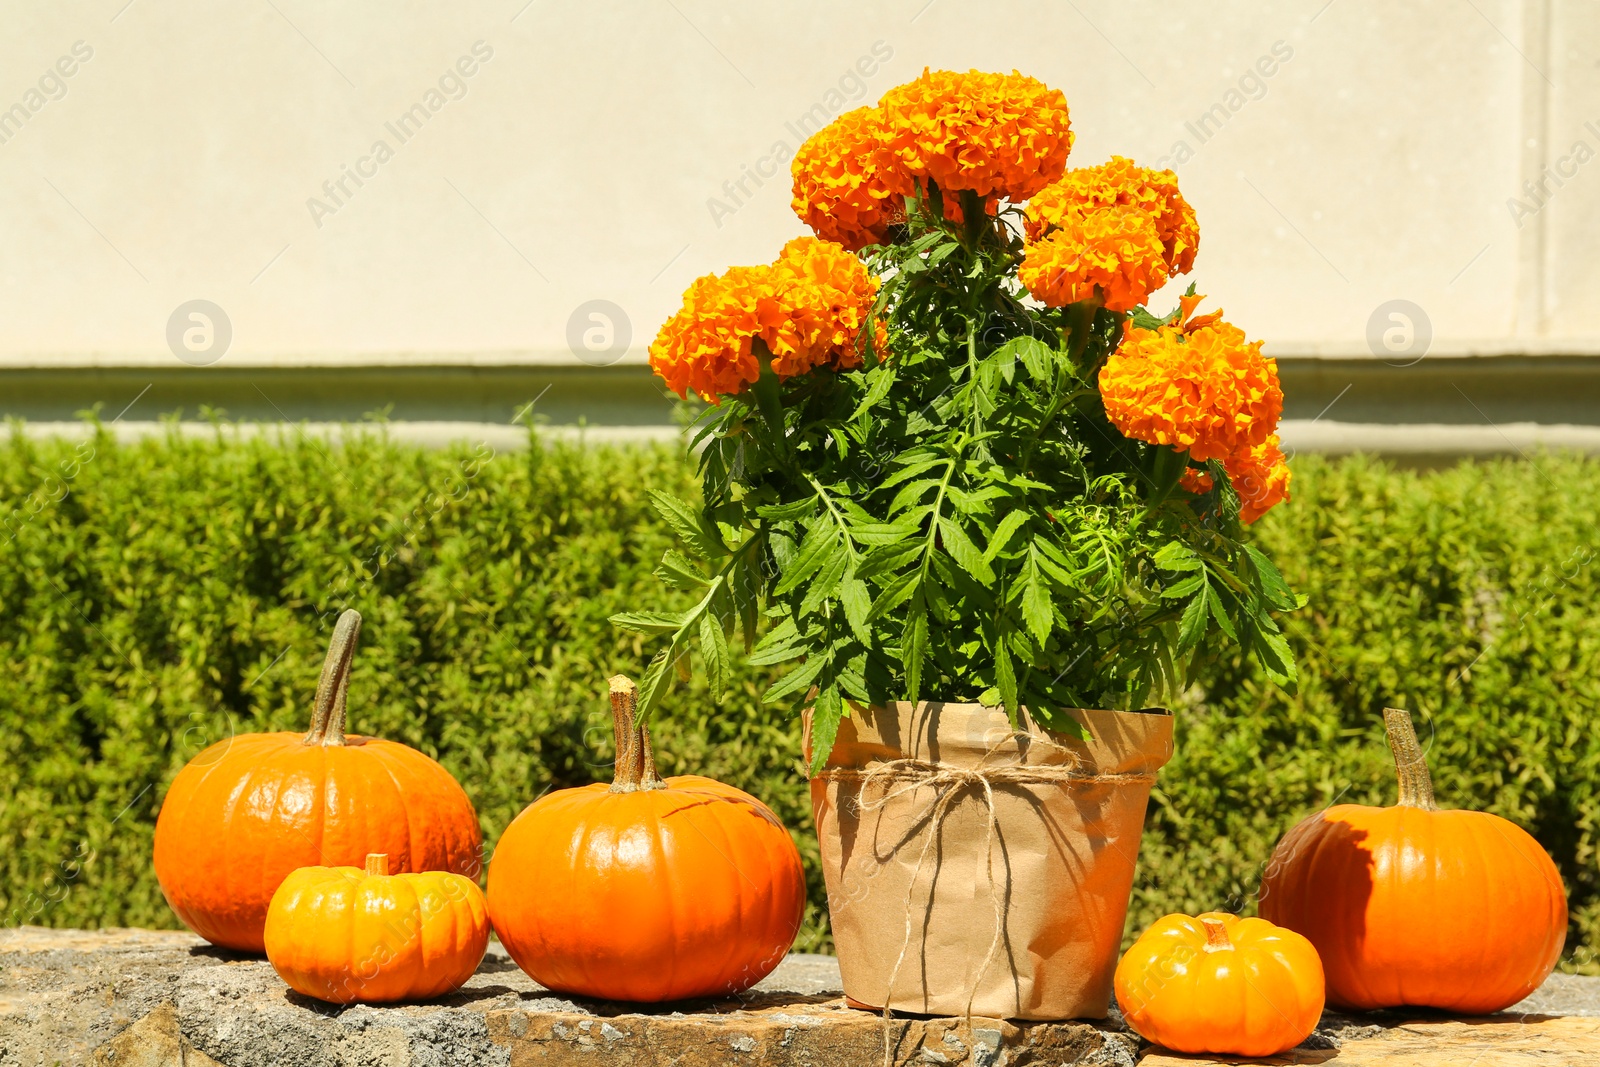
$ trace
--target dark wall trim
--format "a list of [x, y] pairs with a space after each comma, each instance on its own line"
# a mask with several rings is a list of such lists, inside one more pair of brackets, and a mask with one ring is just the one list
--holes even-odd
[[173, 367], [0, 369], [0, 415], [40, 422], [70, 421], [99, 404], [102, 419], [112, 419], [138, 397], [126, 418], [146, 420], [179, 412], [184, 419], [198, 419], [206, 409], [221, 410], [229, 420], [352, 422], [378, 412], [395, 421], [444, 421], [507, 424], [527, 405], [555, 425], [589, 424], [607, 426], [670, 425], [674, 400], [643, 365], [573, 369], [544, 366], [396, 366], [308, 368], [191, 367], [174, 363]]
[[[674, 399], [640, 363], [607, 367], [418, 365], [313, 367], [189, 367], [175, 362], [167, 367], [0, 368], [0, 414], [36, 422], [65, 422], [98, 405], [103, 419], [114, 418], [138, 398], [124, 417], [143, 421], [174, 413], [196, 420], [209, 408], [237, 421], [355, 422], [377, 412], [396, 422], [431, 421], [507, 424], [531, 401], [534, 414], [557, 426], [642, 427], [671, 425]], [[1373, 359], [1279, 358], [1287, 419], [1387, 425], [1420, 424], [1472, 425], [1530, 423], [1600, 426], [1600, 357], [1568, 356], [1429, 357], [1409, 366], [1392, 366]]]
[[1391, 365], [1372, 359], [1279, 359], [1279, 371], [1285, 395], [1285, 419], [1325, 418], [1346, 423], [1474, 425], [1516, 423], [1600, 425], [1600, 356], [1498, 356], [1494, 357], [1427, 357], [1412, 365]]

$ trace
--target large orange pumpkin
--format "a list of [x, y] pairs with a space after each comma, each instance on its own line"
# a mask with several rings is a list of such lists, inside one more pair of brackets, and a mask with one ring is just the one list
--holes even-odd
[[435, 760], [402, 744], [344, 733], [349, 672], [360, 627], [360, 614], [346, 610], [338, 620], [318, 686], [310, 733], [281, 732], [239, 735], [206, 748], [178, 772], [163, 802], [155, 830], [154, 866], [162, 891], [179, 918], [196, 933], [219, 946], [254, 953], [264, 951], [263, 930], [271, 897], [290, 872], [306, 866], [357, 866], [371, 853], [386, 853], [398, 871], [446, 870], [475, 877], [480, 867], [481, 836], [473, 806], [458, 783]]
[[459, 988], [474, 974], [486, 951], [490, 928], [483, 896], [475, 882], [457, 873], [439, 872], [389, 874], [388, 856], [372, 853], [363, 868], [314, 866], [293, 871], [281, 884], [270, 903], [265, 929], [266, 953], [275, 971], [297, 992], [335, 1003], [373, 1003], [428, 999]]
[[1144, 1038], [1177, 1052], [1269, 1057], [1297, 1046], [1314, 1030], [1324, 1007], [1324, 976], [1317, 953], [1306, 938], [1261, 919], [1206, 912], [1196, 917], [1176, 913], [1162, 918], [1145, 931], [1119, 962], [1113, 979], [1117, 1003], [1129, 1025]]
[[1564, 944], [1568, 914], [1562, 880], [1553, 862], [1537, 841], [1515, 824], [1489, 813], [1437, 808], [1429, 774], [1407, 711], [1385, 709], [1385, 723], [1399, 778], [1399, 804], [1385, 808], [1340, 804], [1300, 822], [1278, 845], [1260, 887], [1260, 915], [1303, 934], [1318, 948], [1326, 973], [1329, 1002], [1349, 1010], [1423, 1005], [1466, 1014], [1491, 1013], [1514, 1004], [1539, 986], [1554, 967]]
[[489, 867], [487, 900], [495, 931], [511, 956], [533, 979], [556, 991], [612, 1000], [654, 1002], [736, 993], [758, 982], [784, 957], [798, 928], [805, 894], [799, 853], [787, 832], [766, 806], [740, 790], [701, 776], [658, 777], [647, 732], [634, 719], [638, 691], [627, 678], [610, 680], [618, 753], [613, 783], [556, 791], [528, 806], [503, 833]]

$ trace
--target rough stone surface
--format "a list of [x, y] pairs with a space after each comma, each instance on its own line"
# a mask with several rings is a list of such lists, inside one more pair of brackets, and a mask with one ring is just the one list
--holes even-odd
[[[792, 955], [770, 978], [739, 998], [668, 1005], [642, 1014], [636, 1006], [567, 999], [533, 983], [495, 945], [469, 984], [450, 997], [426, 1005], [334, 1007], [289, 992], [264, 960], [219, 950], [188, 934], [131, 930], [84, 932], [24, 928], [0, 933], [0, 1067], [32, 1067], [71, 1063], [260, 1067], [293, 1065], [443, 1067], [447, 1065], [614, 1064], [632, 1067], [737, 1063], [824, 1066], [882, 1062], [885, 1032], [881, 1017], [844, 1006], [835, 962], [827, 957]], [[1016, 1024], [993, 1020], [896, 1019], [889, 1030], [896, 1063], [990, 1067], [1027, 1062], [1133, 1063], [1136, 1040], [1102, 1023]]]
[[[106, 1067], [275, 1067], [294, 1064], [339, 1067], [451, 1067], [599, 1064], [639, 1067], [744, 1064], [780, 1067], [847, 1067], [882, 1064], [887, 1036], [895, 1065], [982, 1067], [1073, 1064], [1124, 1067], [1206, 1063], [1153, 1050], [1123, 1029], [1119, 1015], [1101, 1022], [1016, 1024], [984, 1019], [897, 1018], [887, 1027], [879, 1016], [845, 1007], [834, 960], [795, 954], [762, 984], [740, 997], [652, 1008], [569, 999], [533, 984], [495, 945], [469, 985], [450, 997], [425, 1005], [332, 1007], [288, 991], [265, 961], [215, 949], [189, 934], [133, 930], [85, 932], [22, 928], [0, 930], [0, 1067], [94, 1064]], [[1403, 1015], [1347, 1018], [1330, 1014], [1305, 1046], [1275, 1062], [1361, 1064], [1600, 1064], [1600, 980], [1558, 976], [1515, 1011], [1484, 1020], [1416, 1020]]]
[[1468, 1020], [1414, 1020], [1380, 1027], [1373, 1036], [1347, 1041], [1337, 1048], [1315, 1049], [1302, 1046], [1283, 1056], [1268, 1059], [1211, 1061], [1153, 1050], [1138, 1061], [1139, 1067], [1193, 1067], [1214, 1062], [1286, 1065], [1332, 1064], [1336, 1067], [1595, 1067], [1600, 1064], [1600, 1021], [1592, 1017], [1514, 1016], [1503, 1013], [1485, 1018]]

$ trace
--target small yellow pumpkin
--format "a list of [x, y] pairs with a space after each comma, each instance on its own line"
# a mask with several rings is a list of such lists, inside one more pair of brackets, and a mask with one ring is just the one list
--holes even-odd
[[267, 913], [264, 938], [268, 960], [283, 979], [296, 992], [334, 1003], [376, 1003], [433, 998], [460, 987], [474, 974], [485, 953], [490, 929], [484, 897], [475, 882], [461, 875], [445, 872], [390, 874], [387, 854], [368, 854], [364, 868], [309, 866], [291, 872], [272, 897]]
[[1324, 973], [1316, 950], [1305, 937], [1257, 918], [1243, 918], [1223, 912], [1197, 915], [1170, 914], [1151, 925], [1121, 959], [1114, 976], [1116, 999], [1129, 1025], [1144, 1038], [1178, 1052], [1251, 1056], [1271, 1056], [1295, 1047], [1315, 1029], [1325, 1003]]

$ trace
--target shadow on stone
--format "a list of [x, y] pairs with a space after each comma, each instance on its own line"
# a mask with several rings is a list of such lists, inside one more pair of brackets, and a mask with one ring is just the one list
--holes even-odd
[[354, 1004], [337, 1004], [306, 995], [285, 987], [283, 991], [284, 1000], [294, 1006], [327, 1018], [336, 1018]]
[[507, 958], [490, 955], [486, 955], [475, 973], [480, 975], [487, 974], [495, 974], [509, 972], [516, 972], [520, 970], [517, 964]]
[[462, 1007], [485, 1000], [491, 1000], [512, 995], [527, 997], [527, 994], [503, 985], [488, 985], [464, 987], [433, 1000], [412, 1002], [422, 1004], [431, 1004], [446, 1007]]
[[[565, 1011], [605, 1018], [624, 1016], [640, 1016], [674, 1018], [727, 1015], [739, 1012], [757, 1012], [770, 1009], [818, 1007], [838, 1004], [840, 998], [835, 994], [755, 993], [731, 997], [694, 999], [655, 1003], [607, 1001], [568, 995], [542, 988], [532, 991], [515, 991], [523, 1006], [541, 1011]], [[473, 994], [472, 999], [486, 999], [492, 989], [497, 996], [514, 991], [496, 986], [478, 990], [464, 989], [456, 995]]]
[[[341, 1004], [324, 1001], [287, 988], [282, 991], [286, 1003], [326, 1018], [337, 1018], [347, 1010], [360, 1006], [380, 1010], [392, 1008], [415, 1007], [464, 1008], [482, 1002], [512, 996], [525, 1000], [539, 995], [516, 990], [503, 985], [486, 985], [461, 988], [434, 998], [364, 1004], [360, 1002]], [[555, 1010], [584, 1011], [583, 1007], [564, 1000], [557, 1000]]]
[[264, 955], [233, 950], [210, 944], [204, 944], [189, 948], [188, 953], [191, 957], [212, 959], [222, 962], [264, 962]]

